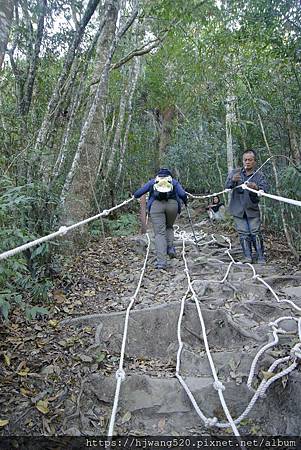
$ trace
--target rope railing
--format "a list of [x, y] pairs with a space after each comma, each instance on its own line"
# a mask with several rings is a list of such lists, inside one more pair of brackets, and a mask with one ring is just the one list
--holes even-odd
[[186, 192], [189, 197], [197, 199], [203, 199], [217, 196], [221, 195], [225, 193], [228, 193], [232, 191], [232, 189], [228, 188], [216, 193], [205, 195], [198, 195], [192, 194], [188, 192]]
[[262, 196], [266, 197], [279, 201], [293, 205], [297, 206], [301, 206], [301, 201], [293, 199], [288, 198], [281, 196], [276, 195], [267, 193], [265, 191], [261, 190], [256, 190], [252, 188], [248, 187], [247, 183], [243, 183], [243, 184], [238, 187], [240, 187], [249, 191], [255, 193], [260, 197]]
[[125, 378], [125, 372], [123, 367], [124, 361], [125, 351], [128, 329], [129, 316], [130, 312], [138, 294], [142, 283], [143, 277], [145, 272], [150, 250], [150, 240], [148, 232], [146, 235], [148, 243], [146, 254], [143, 266], [141, 272], [138, 284], [134, 294], [131, 298], [131, 300], [127, 309], [124, 324], [124, 328], [122, 342], [120, 357], [119, 367], [116, 373], [116, 378], [117, 380], [115, 393], [112, 411], [109, 425], [108, 436], [111, 437], [113, 436], [115, 422], [120, 392], [121, 383]]
[[131, 202], [134, 198], [133, 195], [132, 197], [117, 205], [109, 209], [105, 210], [98, 214], [88, 218], [76, 223], [69, 226], [61, 226], [58, 231], [54, 232], [32, 241], [17, 247], [4, 252], [0, 254], [0, 260], [3, 260], [7, 258], [15, 255], [23, 251], [38, 245], [45, 242], [49, 241], [65, 234], [74, 229], [87, 224], [101, 217], [104, 217], [108, 215], [113, 211]]

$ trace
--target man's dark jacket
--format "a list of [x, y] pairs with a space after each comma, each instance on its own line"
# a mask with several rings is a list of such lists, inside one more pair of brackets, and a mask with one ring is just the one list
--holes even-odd
[[267, 192], [268, 190], [268, 184], [266, 179], [262, 172], [258, 171], [253, 177], [252, 174], [247, 175], [245, 169], [240, 170], [241, 181], [237, 182], [232, 181], [232, 178], [235, 173], [237, 173], [237, 169], [230, 172], [227, 178], [225, 186], [227, 188], [234, 188], [231, 194], [231, 198], [229, 208], [229, 212], [235, 217], [243, 218], [244, 214], [251, 218], [260, 216], [259, 203], [259, 198], [257, 194], [249, 191], [240, 187], [237, 187], [245, 182], [252, 176], [250, 182], [256, 183], [260, 190]]

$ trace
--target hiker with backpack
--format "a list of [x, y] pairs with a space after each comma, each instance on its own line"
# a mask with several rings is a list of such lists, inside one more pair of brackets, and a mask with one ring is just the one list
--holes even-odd
[[147, 205], [154, 229], [157, 260], [155, 267], [158, 269], [166, 269], [167, 265], [167, 256], [173, 259], [176, 255], [175, 247], [173, 243], [174, 239], [174, 233], [173, 226], [177, 216], [181, 210], [181, 200], [186, 206], [187, 202], [187, 194], [179, 182], [173, 178], [169, 169], [165, 168], [161, 168], [158, 172], [155, 178], [150, 179], [146, 184], [139, 189], [133, 194], [135, 198], [139, 198], [148, 192], [149, 196]]

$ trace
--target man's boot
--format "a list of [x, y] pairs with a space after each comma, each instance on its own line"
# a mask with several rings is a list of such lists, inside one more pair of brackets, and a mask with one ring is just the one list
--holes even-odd
[[252, 252], [251, 241], [249, 237], [248, 236], [244, 237], [241, 236], [240, 238], [240, 242], [244, 255], [243, 262], [253, 263], [252, 262]]
[[252, 241], [255, 247], [256, 251], [257, 259], [257, 263], [260, 264], [265, 264], [266, 262], [266, 260], [264, 254], [264, 249], [263, 242], [262, 238], [258, 235], [252, 235]]

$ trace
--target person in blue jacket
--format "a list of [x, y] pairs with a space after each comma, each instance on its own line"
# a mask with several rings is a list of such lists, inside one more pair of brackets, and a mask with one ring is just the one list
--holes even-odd
[[139, 189], [133, 194], [135, 198], [139, 198], [148, 192], [149, 196], [147, 205], [154, 229], [155, 239], [155, 245], [157, 257], [156, 269], [165, 269], [167, 266], [167, 256], [173, 259], [176, 255], [175, 247], [173, 243], [174, 239], [174, 233], [173, 226], [177, 216], [181, 210], [181, 200], [186, 206], [187, 202], [187, 194], [179, 182], [173, 178], [170, 170], [166, 168], [161, 168], [158, 172], [155, 178], [150, 179], [146, 184]]

